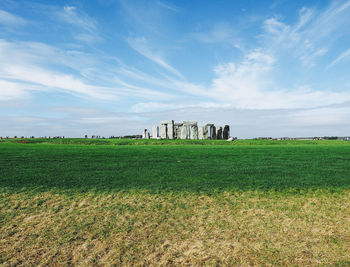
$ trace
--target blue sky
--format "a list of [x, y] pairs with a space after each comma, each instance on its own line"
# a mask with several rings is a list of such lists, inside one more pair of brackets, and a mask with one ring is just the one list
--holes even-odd
[[62, 135], [76, 137], [95, 134], [105, 136], [131, 134], [140, 134], [145, 127], [149, 129], [161, 120], [173, 119], [177, 121], [196, 120], [200, 123], [230, 124], [232, 135], [242, 138], [261, 136], [301, 136], [350, 135], [350, 1], [165, 1], [161, 0], [149, 1], [21, 1], [1, 0], [0, 8], [0, 136], [26, 135], [45, 136]]

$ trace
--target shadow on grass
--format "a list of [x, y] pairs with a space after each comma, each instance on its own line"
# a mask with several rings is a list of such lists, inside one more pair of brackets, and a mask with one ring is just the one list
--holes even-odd
[[51, 145], [39, 144], [32, 145], [14, 144], [0, 144], [0, 185], [2, 189], [17, 192], [32, 190], [72, 190], [81, 192], [88, 191], [113, 191], [146, 190], [150, 192], [167, 192], [172, 191], [212, 193], [223, 191], [245, 191], [249, 190], [298, 192], [306, 190], [328, 189], [337, 191], [350, 188], [350, 146], [311, 146], [252, 146], [248, 147], [216, 146], [102, 146]]

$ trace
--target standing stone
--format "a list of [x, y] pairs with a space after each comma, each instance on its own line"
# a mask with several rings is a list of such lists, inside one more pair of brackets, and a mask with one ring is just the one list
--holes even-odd
[[152, 131], [152, 137], [156, 139], [157, 138], [159, 137], [159, 127], [157, 126], [153, 126]]
[[197, 121], [196, 123], [192, 123], [190, 126], [190, 139], [196, 140], [197, 138], [198, 140], [198, 128]]
[[147, 129], [144, 129], [142, 136], [142, 139], [150, 139], [150, 135]]
[[193, 121], [184, 121], [183, 124], [185, 126], [186, 130], [186, 139], [198, 139], [198, 123]]
[[167, 128], [166, 124], [161, 124], [160, 129], [160, 135], [161, 139], [166, 139], [167, 137]]
[[217, 137], [216, 135], [217, 139], [219, 139], [221, 140], [223, 138], [223, 134], [222, 127], [219, 127], [217, 130], [217, 135], [216, 133]]
[[203, 137], [205, 139], [212, 139], [212, 134], [211, 132], [214, 126], [214, 124], [207, 124], [203, 127], [206, 127], [204, 128]]
[[203, 139], [208, 139], [208, 126], [206, 125], [204, 126], [203, 127]]
[[228, 139], [230, 136], [230, 132], [229, 134], [230, 129], [229, 125], [224, 125], [223, 130], [223, 139]]
[[181, 131], [180, 128], [182, 125], [182, 123], [174, 123], [174, 139], [180, 139], [180, 135]]
[[204, 129], [205, 126], [199, 126], [198, 129], [198, 139], [202, 140], [203, 139], [204, 139], [203, 135]]
[[176, 139], [180, 139], [181, 137], [181, 129], [183, 124], [181, 123], [175, 123], [174, 125], [175, 129], [174, 130], [174, 134]]
[[181, 126], [180, 139], [188, 139], [188, 126], [187, 124], [183, 124], [182, 128]]
[[181, 133], [182, 125], [181, 125], [177, 127], [176, 132], [177, 139], [181, 139]]
[[172, 123], [167, 124], [167, 137], [170, 139], [174, 139], [174, 124], [172, 120]]
[[216, 132], [216, 128], [213, 124], [210, 128], [210, 139], [217, 139]]
[[190, 139], [191, 126], [192, 125], [188, 124], [186, 126], [187, 133], [186, 131], [186, 139]]

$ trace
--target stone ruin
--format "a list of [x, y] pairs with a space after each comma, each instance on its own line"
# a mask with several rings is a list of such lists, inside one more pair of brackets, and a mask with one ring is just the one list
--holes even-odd
[[142, 139], [150, 139], [150, 134], [147, 129], [144, 129], [142, 136]]
[[[216, 128], [214, 124], [207, 124], [203, 126], [198, 126], [198, 123], [194, 121], [185, 121], [181, 123], [176, 123], [172, 120], [167, 121], [162, 121], [160, 126], [153, 126], [152, 131], [152, 138], [155, 139], [226, 139], [230, 138], [230, 132], [229, 125], [225, 125], [221, 127]], [[146, 128], [143, 133], [142, 138], [149, 139], [151, 138], [150, 134]]]

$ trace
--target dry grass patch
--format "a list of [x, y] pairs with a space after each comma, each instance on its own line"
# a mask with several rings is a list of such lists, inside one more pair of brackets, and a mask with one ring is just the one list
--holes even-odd
[[350, 192], [332, 193], [325, 191], [311, 192], [299, 195], [276, 193], [278, 192], [264, 193], [256, 192], [232, 193], [226, 192], [210, 196], [202, 194], [178, 193], [150, 194], [152, 193], [134, 191], [122, 193], [91, 193], [71, 195], [48, 192], [44, 193], [2, 193], [0, 204], [1, 225], [0, 232], [0, 263], [5, 266], [70, 264], [83, 265], [129, 265], [133, 264], [148, 265], [320, 265], [350, 265]]

